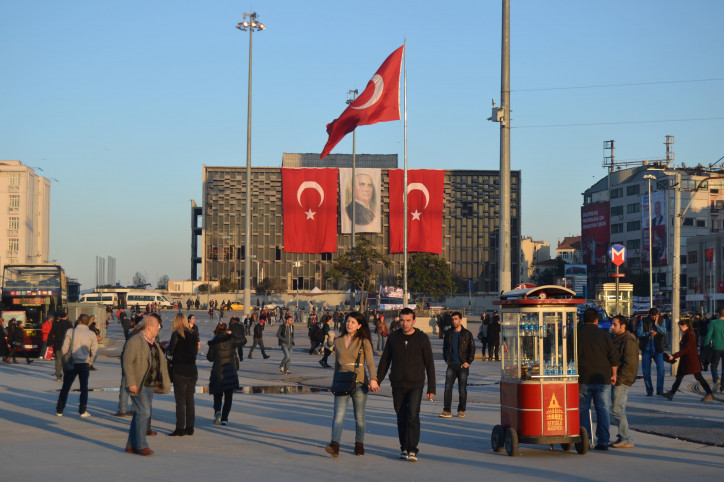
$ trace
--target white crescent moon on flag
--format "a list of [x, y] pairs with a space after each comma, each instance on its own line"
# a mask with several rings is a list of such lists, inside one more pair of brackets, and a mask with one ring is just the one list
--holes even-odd
[[429, 193], [425, 185], [421, 183], [409, 183], [408, 186], [407, 193], [409, 197], [410, 192], [411, 192], [415, 190], [420, 190], [425, 196], [426, 201], [424, 209], [428, 206], [429, 202]]
[[311, 181], [304, 181], [299, 187], [297, 193], [297, 197], [298, 203], [301, 208], [301, 196], [303, 192], [307, 189], [315, 189], [319, 193], [321, 198], [318, 206], [322, 206], [321, 205], [324, 199], [324, 192], [321, 186], [317, 182]]
[[374, 91], [372, 97], [364, 104], [358, 107], [350, 106], [351, 108], [360, 110], [361, 109], [365, 109], [375, 104], [379, 100], [382, 95], [384, 88], [384, 82], [381, 76], [377, 74], [375, 74], [370, 81], [374, 83]]

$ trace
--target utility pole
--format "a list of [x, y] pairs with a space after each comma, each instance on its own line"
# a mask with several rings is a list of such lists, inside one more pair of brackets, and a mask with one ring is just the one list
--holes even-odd
[[501, 68], [501, 101], [502, 117], [500, 121], [500, 203], [499, 254], [499, 291], [509, 291], [511, 287], [511, 223], [510, 200], [511, 183], [510, 170], [510, 42], [510, 0], [502, 0], [502, 35]]

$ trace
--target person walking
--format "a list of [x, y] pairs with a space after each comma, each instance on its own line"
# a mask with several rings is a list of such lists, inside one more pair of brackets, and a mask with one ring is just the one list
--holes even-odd
[[493, 361], [499, 361], [500, 339], [500, 335], [501, 327], [497, 311], [489, 322], [487, 326], [488, 348], [488, 360]]
[[445, 335], [443, 343], [443, 358], [447, 365], [444, 396], [444, 410], [439, 416], [443, 418], [451, 418], [452, 390], [456, 379], [458, 380], [459, 396], [457, 411], [458, 418], [465, 418], [467, 394], [467, 380], [469, 373], [469, 366], [474, 360], [476, 350], [473, 336], [471, 332], [462, 326], [462, 314], [456, 311], [452, 313], [452, 327]]
[[13, 359], [12, 363], [17, 364], [16, 355], [18, 351], [22, 351], [25, 356], [27, 365], [33, 362], [30, 358], [26, 347], [25, 346], [25, 333], [24, 329], [25, 323], [23, 320], [16, 320], [15, 327], [13, 331], [12, 344], [12, 350], [9, 356]]
[[209, 393], [213, 394], [214, 424], [228, 425], [228, 418], [231, 408], [234, 390], [239, 389], [239, 379], [237, 373], [239, 366], [236, 350], [240, 340], [232, 335], [226, 324], [222, 322], [217, 325], [214, 332], [214, 337], [208, 342], [209, 348], [207, 355], [207, 360], [212, 363], [209, 385]]
[[194, 400], [195, 388], [198, 377], [198, 372], [196, 364], [196, 358], [198, 350], [197, 338], [190, 329], [186, 317], [178, 311], [174, 317], [171, 337], [166, 353], [166, 357], [171, 357], [172, 363], [172, 378], [176, 408], [176, 423], [175, 430], [167, 435], [174, 436], [193, 435], [195, 420], [195, 404]]
[[419, 414], [426, 374], [428, 383], [427, 399], [432, 400], [436, 392], [434, 363], [430, 341], [427, 335], [414, 327], [416, 321], [414, 311], [409, 308], [403, 308], [399, 313], [401, 329], [390, 334], [384, 351], [380, 359], [377, 374], [378, 384], [383, 381], [388, 369], [391, 365], [390, 377], [394, 408], [397, 415], [398, 436], [400, 444], [400, 459], [416, 462], [418, 458], [418, 445], [420, 437], [420, 421]]
[[[325, 451], [334, 457], [339, 455], [340, 442], [346, 413], [350, 399], [352, 399], [356, 426], [354, 453], [358, 456], [364, 455], [364, 438], [366, 429], [365, 416], [365, 409], [368, 391], [376, 392], [380, 389], [377, 381], [369, 327], [363, 315], [358, 312], [353, 312], [348, 315], [346, 322], [342, 326], [342, 335], [334, 341], [334, 349], [336, 356], [334, 368], [336, 372], [356, 372], [356, 383], [354, 393], [347, 395], [338, 395], [334, 397], [334, 407], [331, 442], [325, 447]], [[372, 380], [368, 377], [367, 373], [371, 374]]]
[[634, 448], [633, 440], [629, 428], [626, 413], [627, 396], [630, 388], [636, 379], [638, 371], [639, 353], [636, 337], [628, 328], [629, 321], [622, 315], [615, 315], [612, 321], [611, 330], [614, 336], [614, 346], [618, 355], [619, 363], [616, 380], [612, 393], [612, 413], [618, 424], [618, 436], [616, 441], [609, 445], [615, 448]]
[[231, 331], [232, 335], [239, 339], [239, 343], [237, 349], [238, 356], [240, 362], [243, 361], [243, 353], [244, 347], [247, 343], [247, 339], [245, 334], [245, 330], [240, 321], [239, 316], [231, 316], [229, 324], [229, 330]]
[[482, 347], [481, 351], [482, 355], [482, 360], [485, 361], [487, 357], [485, 356], [488, 351], [488, 327], [490, 322], [490, 318], [487, 313], [483, 312], [481, 315], [481, 325], [477, 336], [481, 343]]
[[10, 363], [6, 353], [8, 353], [6, 341], [6, 335], [4, 319], [0, 315], [0, 357], [2, 357], [4, 363], [8, 364]]
[[685, 375], [692, 374], [699, 383], [705, 392], [705, 396], [700, 400], [703, 402], [713, 402], [713, 394], [711, 388], [701, 373], [701, 364], [697, 353], [696, 336], [693, 330], [690, 320], [681, 319], [678, 324], [683, 334], [680, 343], [680, 350], [672, 355], [667, 356], [670, 363], [681, 357], [677, 370], [675, 381], [670, 391], [662, 393], [661, 396], [671, 401], [676, 393]]
[[126, 377], [127, 388], [133, 402], [133, 415], [130, 425], [128, 438], [125, 450], [129, 453], [133, 453], [144, 456], [151, 455], [155, 452], [148, 447], [146, 437], [149, 432], [149, 422], [151, 414], [153, 395], [155, 391], [166, 394], [170, 392], [171, 382], [169, 377], [166, 359], [158, 342], [157, 337], [161, 327], [160, 317], [154, 313], [149, 313], [143, 317], [138, 329], [138, 333], [130, 337], [126, 343], [122, 360], [123, 371]]
[[50, 332], [52, 328], [53, 320], [52, 316], [47, 316], [41, 327], [41, 331], [42, 339], [43, 344], [39, 353], [40, 359], [44, 361], [45, 357], [46, 351], [49, 345], [48, 341]]
[[328, 358], [334, 350], [334, 343], [335, 335], [330, 326], [330, 321], [332, 318], [329, 314], [325, 314], [321, 319], [321, 323], [323, 328], [323, 339], [322, 346], [324, 355], [319, 361], [320, 365], [325, 368], [332, 367], [328, 363]]
[[57, 313], [57, 318], [52, 327], [49, 336], [49, 342], [54, 346], [55, 370], [54, 375], [57, 381], [61, 381], [63, 376], [62, 357], [62, 349], [67, 331], [72, 328], [72, 324], [68, 319], [67, 313], [63, 312]]
[[389, 334], [389, 330], [387, 324], [384, 319], [384, 315], [380, 315], [378, 319], [377, 326], [377, 352], [381, 354], [383, 352], [386, 341]]
[[640, 323], [637, 333], [641, 355], [641, 364], [647, 396], [653, 396], [653, 387], [651, 377], [651, 361], [655, 360], [657, 377], [656, 384], [656, 391], [657, 395], [661, 395], [664, 391], [665, 370], [663, 357], [664, 345], [666, 333], [666, 327], [660, 314], [656, 308], [649, 309], [649, 316]]
[[[724, 362], [724, 309], [722, 309], [719, 314], [718, 318], [711, 320], [704, 338], [704, 347], [708, 347], [711, 345], [711, 350], [710, 370], [712, 375], [712, 379], [714, 384], [713, 391], [719, 391], [724, 393], [724, 387], [721, 381], [718, 369], [721, 362]], [[722, 376], [724, 376], [724, 367], [722, 370]]]
[[85, 314], [81, 314], [76, 327], [67, 332], [61, 350], [61, 354], [70, 353], [73, 361], [73, 367], [64, 366], [64, 374], [63, 385], [56, 406], [56, 414], [61, 417], [67, 402], [68, 393], [77, 376], [80, 383], [80, 391], [79, 412], [81, 417], [87, 418], [91, 416], [87, 410], [89, 367], [98, 355], [98, 344], [95, 334], [88, 327], [91, 318]]
[[266, 354], [263, 339], [264, 322], [261, 320], [254, 326], [253, 331], [253, 341], [252, 346], [248, 354], [248, 358], [252, 360], [252, 354], [255, 347], [259, 345], [263, 358], [266, 359], [270, 357], [270, 356]]
[[620, 363], [611, 336], [598, 327], [598, 311], [594, 308], [587, 308], [584, 313], [584, 323], [577, 331], [577, 349], [579, 368], [579, 411], [580, 425], [585, 427], [591, 435], [591, 425], [589, 414], [591, 403], [595, 406], [597, 423], [596, 428], [596, 437], [597, 441], [594, 449], [603, 451], [607, 450], [610, 439], [610, 424], [609, 415], [611, 400], [611, 386], [616, 384], [618, 367]]
[[288, 313], [284, 324], [280, 325], [277, 332], [277, 337], [279, 345], [282, 350], [284, 357], [279, 366], [279, 370], [283, 375], [290, 374], [289, 368], [291, 363], [291, 357], [294, 345], [295, 345], [294, 336], [294, 331], [293, 318]]

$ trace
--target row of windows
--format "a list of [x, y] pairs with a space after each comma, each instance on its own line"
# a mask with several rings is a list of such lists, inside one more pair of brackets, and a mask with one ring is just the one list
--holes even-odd
[[8, 229], [13, 230], [19, 230], [20, 224], [20, 218], [18, 217], [9, 217], [9, 220]]
[[8, 241], [8, 249], [11, 251], [19, 251], [19, 238], [9, 238]]
[[20, 208], [20, 195], [16, 194], [10, 194], [9, 197], [9, 207], [12, 208]]

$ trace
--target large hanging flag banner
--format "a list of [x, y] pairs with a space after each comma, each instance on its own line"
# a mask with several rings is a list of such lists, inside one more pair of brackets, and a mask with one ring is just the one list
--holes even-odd
[[380, 122], [400, 120], [399, 86], [402, 55], [404, 50], [404, 45], [392, 53], [383, 63], [368, 83], [365, 89], [343, 112], [341, 116], [325, 126], [329, 137], [319, 159], [326, 157], [331, 151], [346, 135], [354, 130], [357, 126], [374, 124]]
[[282, 168], [283, 223], [284, 243], [284, 252], [297, 253], [322, 253], [337, 252], [337, 169], [329, 168], [314, 168], [302, 169]]
[[[435, 254], [440, 254], [442, 250], [442, 233], [444, 182], [444, 170], [408, 170], [407, 188], [408, 242], [408, 252], [427, 252]], [[404, 201], [403, 194], [404, 170], [392, 168], [389, 172], [389, 235], [390, 253], [402, 253], [404, 249], [404, 225], [403, 221]]]
[[355, 221], [355, 233], [381, 233], [381, 170], [373, 168], [356, 168], [355, 173], [355, 180], [352, 179], [352, 169], [342, 168], [339, 171], [341, 229], [341, 234], [351, 234], [351, 220], [354, 213]]

